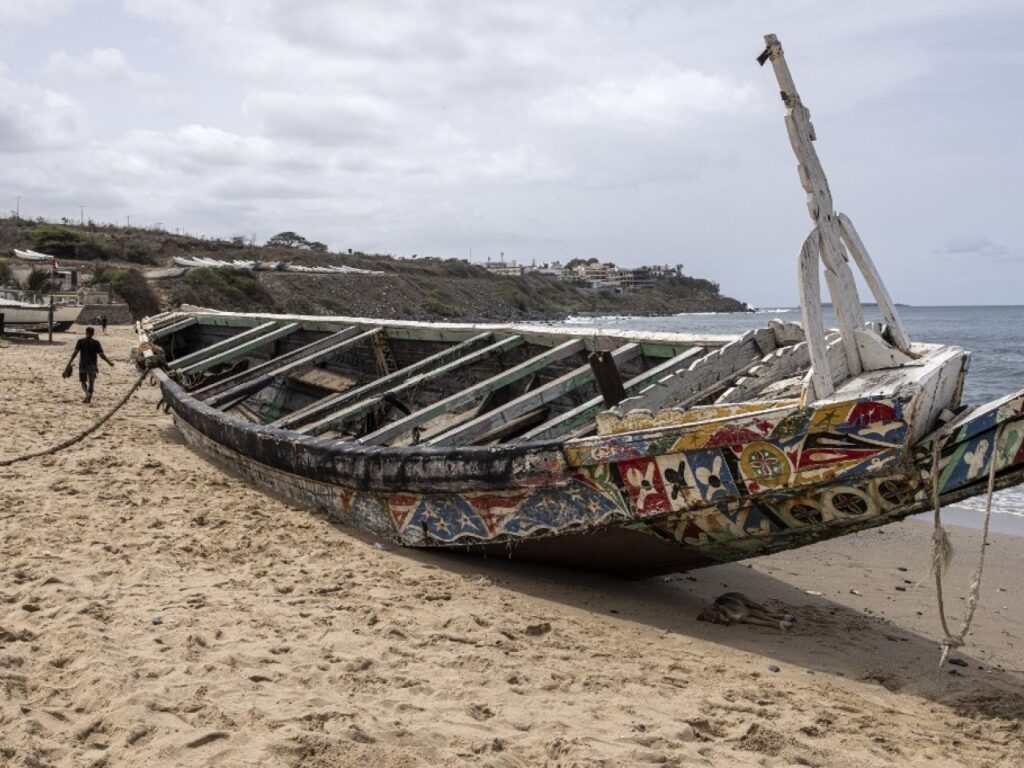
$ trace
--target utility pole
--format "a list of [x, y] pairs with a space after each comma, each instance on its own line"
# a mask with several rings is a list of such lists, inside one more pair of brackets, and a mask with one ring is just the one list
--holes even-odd
[[20, 219], [20, 204], [21, 196], [19, 195], [15, 197], [16, 203], [15, 219]]
[[80, 205], [80, 225], [84, 227], [84, 205]]
[[56, 276], [56, 258], [51, 256], [50, 267], [49, 294], [48, 323], [48, 343], [53, 344], [54, 308], [54, 300], [53, 293], [54, 283]]
[[129, 229], [131, 225], [130, 222], [131, 215], [130, 214], [126, 216], [127, 225], [126, 223], [126, 225]]

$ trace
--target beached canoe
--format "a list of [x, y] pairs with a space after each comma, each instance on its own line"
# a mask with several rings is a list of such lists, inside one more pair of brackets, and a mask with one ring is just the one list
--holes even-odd
[[[815, 224], [798, 257], [802, 324], [774, 322], [736, 338], [533, 326], [401, 322], [358, 318], [229, 313], [190, 307], [147, 319], [138, 326], [145, 356], [156, 354], [164, 401], [190, 444], [268, 489], [404, 546], [448, 548], [640, 576], [684, 570], [806, 544], [900, 519], [931, 507], [933, 490], [944, 503], [985, 492], [991, 475], [997, 489], [1024, 481], [1024, 391], [976, 408], [960, 403], [970, 353], [957, 347], [911, 341], [851, 219], [833, 211], [827, 182], [811, 143], [815, 137], [776, 40], [771, 35], [761, 63], [772, 61], [787, 109], [786, 122]], [[885, 323], [865, 323], [850, 264], [859, 267]], [[839, 328], [825, 330], [819, 285], [822, 264]]]

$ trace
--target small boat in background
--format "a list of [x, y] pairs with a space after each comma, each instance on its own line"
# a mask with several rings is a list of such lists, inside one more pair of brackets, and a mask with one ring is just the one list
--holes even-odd
[[[829, 188], [812, 144], [814, 133], [774, 35], [759, 61], [772, 62], [787, 109], [786, 122], [814, 225], [798, 256], [802, 324], [776, 321], [735, 338], [679, 333], [633, 333], [568, 327], [404, 322], [357, 318], [229, 313], [191, 307], [145, 319], [139, 326], [142, 357], [157, 357], [164, 401], [188, 442], [261, 486], [404, 546], [442, 548], [641, 576], [686, 570], [808, 544], [901, 519], [929, 508], [934, 497], [950, 502], [1024, 480], [1024, 390], [978, 408], [960, 403], [970, 354], [962, 348], [911, 341], [851, 219], [833, 210]], [[850, 263], [857, 265], [885, 321], [866, 324]], [[839, 328], [824, 327], [819, 279], [823, 265]]]
[[[3, 316], [3, 325], [33, 330], [46, 330], [48, 326], [50, 308], [48, 304], [39, 304], [4, 298], [0, 298], [0, 312]], [[55, 331], [62, 332], [68, 330], [77, 320], [83, 308], [79, 305], [65, 304], [55, 304], [53, 308], [53, 327]]]

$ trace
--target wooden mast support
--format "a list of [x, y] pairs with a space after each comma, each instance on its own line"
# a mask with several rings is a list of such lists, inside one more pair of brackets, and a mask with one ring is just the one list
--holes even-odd
[[402, 383], [386, 391], [380, 391], [373, 395], [329, 414], [317, 421], [303, 425], [297, 429], [300, 433], [318, 435], [338, 424], [342, 424], [374, 409], [383, 403], [386, 397], [395, 398], [400, 394], [416, 388], [422, 384], [444, 377], [459, 369], [497, 354], [509, 351], [526, 343], [521, 336], [510, 336], [434, 369], [429, 370], [409, 378]]
[[[434, 446], [472, 445], [496, 428], [509, 423], [555, 400], [593, 380], [595, 376], [592, 364], [588, 363], [512, 400], [496, 409], [482, 414], [429, 439], [427, 443]], [[624, 364], [642, 354], [638, 343], [630, 343], [620, 347], [613, 352], [592, 353], [591, 360], [595, 354], [607, 355], [612, 366]], [[618, 381], [620, 390], [623, 385]]]
[[798, 175], [807, 195], [807, 206], [817, 234], [818, 245], [844, 346], [849, 372], [854, 376], [862, 370], [853, 330], [864, 326], [864, 319], [852, 274], [843, 247], [830, 189], [827, 180], [813, 144], [816, 138], [809, 111], [802, 103], [784, 56], [782, 47], [775, 35], [765, 35], [766, 50], [758, 61], [770, 60], [780, 87], [782, 101], [787, 108], [785, 122], [791, 145], [798, 161]]
[[471, 349], [492, 339], [494, 333], [486, 332], [477, 335], [400, 369], [390, 374], [353, 388], [327, 396], [280, 418], [268, 425], [275, 428], [290, 429], [326, 416], [346, 405], [389, 389], [404, 382], [419, 373], [428, 371], [451, 361]]
[[395, 438], [444, 413], [471, 402], [491, 392], [528, 376], [558, 361], [579, 353], [585, 349], [584, 341], [577, 339], [571, 339], [494, 376], [429, 405], [401, 419], [386, 425], [356, 441], [365, 445], [383, 445]]
[[[765, 36], [766, 50], [757, 58], [761, 65], [770, 60], [781, 90], [781, 98], [787, 109], [785, 120], [790, 142], [798, 161], [798, 175], [807, 195], [808, 211], [815, 225], [802, 250], [799, 265], [802, 311], [812, 366], [822, 363], [825, 345], [817, 277], [818, 261], [822, 263], [837, 319], [848, 375], [853, 376], [871, 368], [866, 357], [873, 363], [879, 360], [863, 340], [864, 318], [849, 259], [852, 255], [877, 301], [890, 330], [894, 346], [901, 352], [910, 354], [910, 343], [904, 327], [874, 265], [848, 217], [835, 212], [830, 188], [813, 144], [816, 138], [808, 109], [802, 104], [777, 37], [771, 34]], [[831, 372], [812, 369], [811, 384], [815, 398], [825, 397], [833, 391]], [[822, 327], [820, 334], [814, 326]]]

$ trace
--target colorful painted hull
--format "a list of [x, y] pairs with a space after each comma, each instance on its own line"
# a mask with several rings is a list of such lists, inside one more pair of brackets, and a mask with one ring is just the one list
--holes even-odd
[[[247, 423], [202, 404], [164, 375], [164, 397], [189, 443], [265, 488], [359, 528], [405, 546], [452, 548], [636, 576], [674, 572], [796, 547], [903, 518], [931, 507], [932, 439], [908, 446], [904, 402], [891, 398], [866, 398], [816, 407], [784, 407], [737, 418], [620, 435], [481, 448], [367, 447]], [[938, 479], [943, 500], [956, 500], [985, 491], [994, 442], [997, 446], [997, 487], [1019, 484], [1024, 476], [1024, 392], [976, 411], [944, 435]]]

